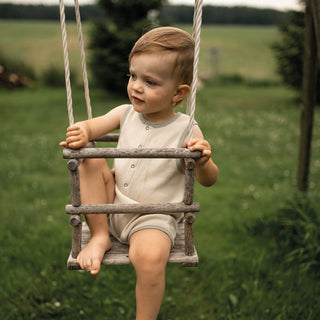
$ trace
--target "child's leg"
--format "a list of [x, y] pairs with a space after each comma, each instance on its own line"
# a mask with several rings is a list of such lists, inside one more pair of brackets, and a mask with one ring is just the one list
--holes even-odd
[[157, 316], [159, 312], [163, 297], [165, 288], [165, 271], [172, 243], [167, 234], [157, 229], [144, 229], [133, 234], [130, 239], [130, 245], [129, 254], [130, 260], [136, 271], [137, 278], [136, 289], [136, 299], [137, 309], [136, 320], [156, 320]]
[[[87, 159], [79, 166], [80, 178], [81, 202], [83, 204], [95, 204], [112, 203], [114, 199], [114, 178], [105, 160], [103, 159]], [[86, 247], [78, 255], [77, 260], [81, 267], [81, 268], [91, 272], [91, 274], [96, 274], [99, 272], [102, 259], [106, 251], [111, 248], [111, 244], [106, 214], [87, 214], [86, 219], [91, 232], [91, 239]]]

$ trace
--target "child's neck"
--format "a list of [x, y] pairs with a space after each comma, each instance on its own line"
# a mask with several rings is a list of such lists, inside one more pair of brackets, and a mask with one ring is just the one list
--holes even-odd
[[170, 119], [176, 115], [176, 114], [172, 109], [172, 113], [169, 113], [165, 115], [149, 114], [142, 114], [143, 117], [146, 121], [154, 123], [161, 123], [166, 121]]

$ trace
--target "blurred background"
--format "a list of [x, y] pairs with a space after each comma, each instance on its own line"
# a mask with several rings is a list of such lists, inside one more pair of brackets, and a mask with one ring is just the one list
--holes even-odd
[[[202, 207], [195, 224], [195, 241], [200, 260], [198, 268], [183, 268], [178, 265], [168, 265], [166, 293], [158, 319], [172, 320], [201, 319], [319, 319], [320, 221], [320, 129], [319, 90], [312, 88], [312, 119], [307, 140], [302, 140], [305, 99], [303, 88], [303, 60], [305, 43], [306, 15], [305, 1], [230, 1], [204, 1], [196, 118], [206, 138], [212, 144], [214, 157], [221, 173], [215, 187], [205, 188], [196, 184], [195, 199]], [[1, 134], [0, 183], [0, 287], [0, 319], [135, 319], [135, 274], [132, 266], [103, 266], [98, 276], [93, 276], [81, 271], [67, 271], [66, 263], [71, 247], [71, 229], [63, 207], [70, 202], [69, 174], [58, 143], [63, 139], [68, 122], [61, 32], [58, 1], [18, 1], [0, 0], [0, 130]], [[91, 102], [94, 116], [102, 115], [117, 105], [128, 102], [126, 91], [127, 58], [132, 46], [142, 33], [155, 26], [172, 25], [192, 32], [193, 1], [119, 0], [80, 1], [80, 6], [89, 78]], [[73, 104], [75, 121], [87, 119], [82, 80], [81, 62], [73, 1], [65, 1]], [[307, 161], [301, 163], [301, 149], [310, 144]], [[319, 69], [315, 57], [314, 77], [319, 80]], [[299, 172], [304, 169], [303, 182], [299, 183]]]

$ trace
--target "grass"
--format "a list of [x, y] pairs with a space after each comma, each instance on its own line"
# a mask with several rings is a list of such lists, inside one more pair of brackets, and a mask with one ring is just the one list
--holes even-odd
[[[224, 26], [203, 26], [201, 33], [201, 39], [200, 74], [207, 77], [215, 71], [211, 67], [209, 50], [215, 46], [218, 50], [218, 71], [220, 74], [229, 75], [237, 74], [243, 77], [248, 77], [256, 79], [261, 79], [278, 80], [275, 70], [276, 66], [275, 61], [270, 48], [270, 44], [277, 40], [279, 36], [276, 27], [272, 27]], [[25, 63], [33, 66], [37, 75], [40, 76], [44, 70], [54, 66], [63, 69], [63, 63], [62, 44], [60, 26], [59, 22], [12, 21], [8, 20], [0, 20], [0, 51], [16, 60], [21, 60]], [[81, 80], [81, 63], [77, 32], [75, 23], [67, 23], [67, 31], [70, 66], [71, 70], [76, 71], [79, 83]], [[87, 36], [90, 29], [90, 24], [84, 22], [83, 27], [85, 42], [88, 46], [88, 40]], [[190, 32], [192, 32], [190, 26], [181, 26]], [[86, 53], [88, 61], [90, 58], [90, 52], [88, 49]]]
[[[214, 188], [207, 189], [196, 185], [196, 198], [201, 204], [201, 212], [197, 218], [195, 236], [200, 258], [200, 266], [196, 269], [183, 269], [179, 266], [169, 265], [167, 271], [167, 290], [159, 319], [315, 319], [319, 316], [317, 303], [318, 287], [313, 285], [314, 276], [300, 270], [297, 265], [288, 266], [277, 260], [277, 242], [273, 241], [269, 234], [253, 232], [257, 225], [265, 226], [270, 219], [276, 216], [285, 199], [294, 195], [295, 185], [299, 115], [299, 109], [293, 102], [294, 95], [283, 87], [253, 88], [242, 85], [222, 85], [211, 83], [198, 92], [199, 109], [197, 118], [207, 137], [214, 145], [215, 160], [220, 167], [220, 180]], [[0, 234], [1, 244], [0, 271], [6, 277], [1, 277], [0, 310], [1, 319], [74, 319], [113, 319], [116, 313], [118, 319], [134, 319], [134, 287], [135, 277], [131, 266], [105, 267], [97, 278], [82, 272], [67, 271], [65, 265], [70, 246], [71, 232], [63, 206], [70, 202], [68, 174], [57, 143], [63, 136], [64, 129], [67, 125], [64, 90], [40, 88], [11, 92], [1, 90], [1, 152], [1, 219]], [[315, 146], [311, 166], [310, 195], [319, 213], [319, 149]], [[96, 114], [102, 114], [108, 107], [122, 102], [99, 91], [92, 90], [92, 99]], [[74, 93], [74, 103], [81, 106], [81, 93], [76, 89]], [[314, 146], [319, 145], [320, 133], [316, 124]], [[316, 113], [317, 125], [319, 113], [317, 109]], [[86, 114], [78, 114], [79, 119]]]
[[[27, 21], [20, 21], [0, 20], [0, 49], [3, 54], [8, 56], [14, 60], [22, 61], [28, 65], [32, 65], [37, 76], [40, 76], [44, 70], [54, 66], [63, 69], [63, 56], [61, 31], [59, 22]], [[68, 46], [71, 70], [80, 70], [77, 74], [81, 75], [81, 63], [76, 24], [72, 23], [67, 25]], [[88, 28], [84, 24], [83, 33]]]
[[[200, 64], [199, 66], [200, 74], [207, 76], [215, 72], [210, 63], [210, 56], [209, 51], [214, 46], [218, 51], [218, 74], [228, 75], [232, 75], [236, 74], [243, 77], [248, 77], [256, 79], [260, 79], [279, 80], [275, 72], [276, 66], [275, 61], [269, 45], [278, 39], [279, 35], [276, 27], [272, 26], [263, 27], [255, 26], [218, 26], [202, 26], [201, 35], [201, 41]], [[191, 33], [191, 27], [188, 28], [184, 27]]]
[[[259, 85], [252, 86], [252, 82], [231, 83], [215, 81], [206, 83], [198, 92], [197, 120], [214, 149], [214, 158], [220, 169], [220, 177], [215, 187], [209, 189], [196, 185], [195, 198], [202, 204], [195, 226], [195, 239], [200, 259], [200, 267], [185, 269], [177, 265], [169, 265], [167, 269], [167, 286], [163, 304], [158, 320], [230, 319], [255, 320], [319, 319], [319, 258], [316, 250], [319, 246], [319, 234], [313, 231], [317, 225], [311, 218], [319, 217], [320, 207], [319, 195], [320, 171], [320, 110], [316, 108], [308, 199], [312, 214], [305, 209], [288, 207], [288, 203], [294, 202], [297, 166], [300, 110], [294, 93], [279, 84]], [[16, 91], [0, 91], [1, 147], [0, 170], [0, 241], [1, 245], [0, 264], [0, 319], [135, 319], [134, 293], [135, 275], [131, 266], [103, 267], [99, 275], [94, 277], [84, 272], [66, 271], [66, 261], [71, 245], [71, 228], [64, 210], [65, 204], [70, 202], [69, 177], [58, 142], [62, 139], [67, 125], [65, 89], [37, 87]], [[95, 116], [105, 113], [108, 109], [125, 101], [91, 88], [91, 98]], [[83, 92], [75, 86], [73, 93], [76, 120], [86, 118]], [[307, 254], [318, 263], [318, 269], [306, 268], [305, 259], [300, 253]], [[225, 33], [234, 29], [218, 27]], [[294, 255], [293, 249], [299, 249], [298, 256]], [[246, 73], [246, 78], [251, 78], [251, 73]], [[298, 237], [302, 241], [297, 248]]]

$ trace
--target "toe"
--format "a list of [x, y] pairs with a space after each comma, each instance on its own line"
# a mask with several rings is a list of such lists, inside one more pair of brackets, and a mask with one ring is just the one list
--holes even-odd
[[95, 275], [99, 273], [100, 269], [100, 260], [97, 260], [93, 261], [91, 268], [91, 271], [90, 271], [92, 275]]

